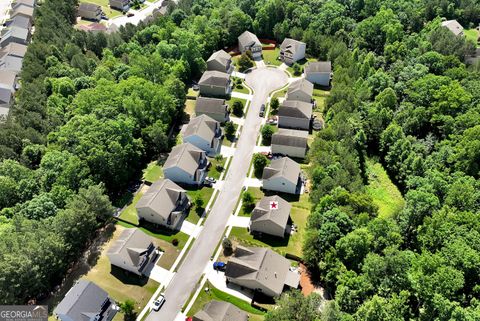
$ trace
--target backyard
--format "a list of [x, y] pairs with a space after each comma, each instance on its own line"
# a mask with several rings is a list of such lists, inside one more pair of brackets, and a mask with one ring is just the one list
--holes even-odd
[[464, 36], [465, 34], [466, 39], [474, 43], [477, 48], [479, 44], [478, 43], [479, 34], [478, 30], [474, 28], [475, 29], [468, 29], [470, 30], [465, 29], [464, 32]]
[[143, 179], [148, 182], [153, 183], [159, 179], [163, 177], [163, 172], [162, 168], [158, 163], [157, 161], [154, 161], [149, 164], [148, 164], [147, 168], [143, 170]]
[[[212, 195], [214, 190], [213, 188], [205, 186], [199, 189], [197, 188], [187, 188], [187, 193], [192, 203], [192, 207], [189, 214], [186, 218], [187, 221], [191, 223], [196, 224], [199, 220], [204, 211], [206, 206]], [[194, 205], [194, 200], [199, 196], [203, 201], [203, 205], [198, 208]]]
[[265, 64], [270, 65], [280, 66], [282, 63], [282, 61], [278, 60], [279, 52], [280, 54], [280, 50], [277, 46], [275, 49], [276, 50], [262, 50], [262, 53]]
[[80, 0], [80, 2], [89, 3], [93, 3], [101, 6], [103, 11], [108, 18], [112, 18], [123, 15], [122, 14], [122, 12], [114, 9], [111, 9], [109, 6], [109, 0]]

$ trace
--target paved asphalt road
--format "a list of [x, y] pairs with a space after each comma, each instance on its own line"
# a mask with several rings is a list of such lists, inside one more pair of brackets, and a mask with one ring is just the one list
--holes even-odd
[[230, 215], [233, 211], [242, 189], [247, 173], [261, 125], [261, 118], [258, 116], [261, 104], [265, 103], [270, 92], [287, 84], [288, 78], [283, 71], [271, 68], [254, 69], [246, 77], [246, 82], [254, 91], [253, 98], [230, 167], [223, 186], [215, 202], [199, 236], [194, 242], [183, 263], [165, 291], [165, 303], [159, 312], [152, 311], [147, 317], [146, 321], [173, 321], [181, 310], [201, 276], [213, 253], [217, 244], [221, 238], [225, 229]]

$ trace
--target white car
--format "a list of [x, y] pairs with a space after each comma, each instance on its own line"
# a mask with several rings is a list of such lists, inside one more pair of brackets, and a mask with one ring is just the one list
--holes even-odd
[[161, 307], [162, 307], [165, 302], [165, 299], [164, 294], [160, 294], [159, 298], [154, 301], [153, 304], [153, 310], [155, 311], [159, 311]]
[[206, 176], [205, 181], [209, 182], [213, 184], [214, 183], [216, 183], [216, 179], [212, 177], [207, 177]]

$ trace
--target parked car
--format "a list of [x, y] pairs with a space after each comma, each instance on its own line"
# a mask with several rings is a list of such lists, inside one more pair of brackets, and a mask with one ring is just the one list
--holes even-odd
[[222, 271], [225, 270], [226, 266], [227, 265], [223, 262], [217, 261], [219, 262], [214, 262], [213, 265], [214, 270]]
[[154, 301], [153, 304], [153, 310], [155, 311], [159, 311], [161, 307], [162, 307], [165, 302], [165, 299], [164, 294], [160, 294], [159, 298]]
[[260, 110], [259, 116], [262, 117], [264, 117], [265, 111], [265, 104], [262, 104]]
[[134, 13], [129, 12], [128, 14], [127, 12], [127, 17], [133, 17], [134, 15]]
[[206, 176], [205, 181], [209, 182], [213, 184], [214, 183], [216, 183], [216, 179], [212, 177], [207, 177]]

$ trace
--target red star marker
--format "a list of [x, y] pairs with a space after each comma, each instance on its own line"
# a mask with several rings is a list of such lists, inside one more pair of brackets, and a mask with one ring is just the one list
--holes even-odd
[[270, 204], [270, 208], [271, 210], [275, 210], [278, 209], [278, 202], [276, 201], [271, 201]]

